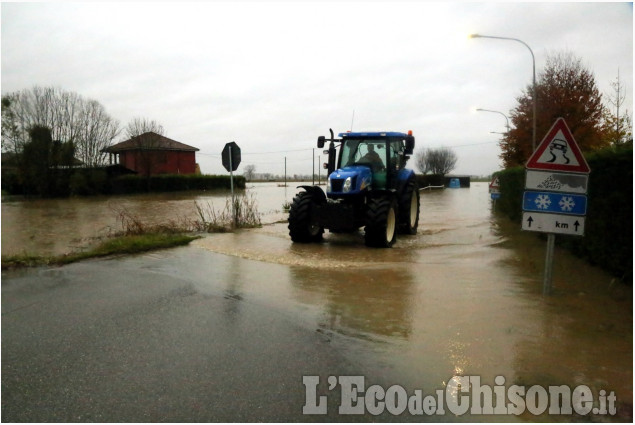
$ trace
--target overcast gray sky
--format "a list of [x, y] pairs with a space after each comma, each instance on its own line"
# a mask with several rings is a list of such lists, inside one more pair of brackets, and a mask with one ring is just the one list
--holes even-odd
[[152, 118], [163, 125], [169, 138], [200, 148], [196, 158], [204, 174], [226, 173], [219, 157], [226, 142], [237, 141], [243, 157], [239, 173], [246, 164], [255, 164], [256, 171], [283, 174], [285, 155], [289, 174], [310, 174], [317, 137], [333, 131], [413, 131], [418, 149], [429, 147], [453, 147], [459, 158], [455, 174], [487, 175], [501, 168], [497, 141], [505, 128], [505, 117], [495, 113], [475, 112], [476, 107], [509, 113], [521, 93], [531, 83], [532, 67], [530, 51], [518, 42], [467, 38], [470, 33], [519, 38], [529, 45], [535, 53], [537, 73], [542, 72], [548, 54], [569, 50], [593, 72], [601, 92], [608, 95], [618, 74], [626, 91], [626, 108], [632, 113], [633, 79], [633, 11], [631, 3], [553, 3], [367, 2], [333, 3], [284, 2], [176, 3], [1, 3], [2, 94], [38, 86], [54, 86], [99, 101], [123, 127], [134, 117]]

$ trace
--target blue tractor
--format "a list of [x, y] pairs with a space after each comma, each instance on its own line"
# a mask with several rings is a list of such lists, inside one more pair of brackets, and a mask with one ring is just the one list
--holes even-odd
[[325, 228], [334, 233], [353, 232], [364, 226], [365, 245], [373, 247], [391, 247], [395, 242], [397, 233], [415, 235], [418, 227], [420, 203], [418, 187], [414, 171], [406, 168], [406, 162], [413, 153], [415, 142], [412, 132], [352, 132], [340, 133], [337, 140], [330, 129], [330, 138], [318, 137], [318, 148], [322, 149], [328, 141], [328, 162], [323, 165], [328, 171], [328, 180], [326, 193], [318, 186], [298, 186], [304, 189], [295, 196], [289, 211], [288, 225], [290, 237], [294, 242], [303, 243], [318, 242], [322, 240]]

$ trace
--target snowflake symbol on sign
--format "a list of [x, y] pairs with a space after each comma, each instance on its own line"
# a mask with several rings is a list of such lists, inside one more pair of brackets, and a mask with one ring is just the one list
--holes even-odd
[[560, 206], [562, 211], [572, 211], [575, 205], [575, 203], [572, 197], [568, 196], [563, 196], [559, 203]]
[[535, 202], [537, 208], [540, 209], [548, 209], [550, 204], [551, 204], [551, 201], [548, 195], [544, 195], [542, 194], [537, 196], [534, 202]]

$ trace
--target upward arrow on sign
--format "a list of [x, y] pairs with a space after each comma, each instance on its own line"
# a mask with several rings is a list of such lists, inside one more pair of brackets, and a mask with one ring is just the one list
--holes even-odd
[[526, 165], [527, 169], [556, 171], [589, 174], [590, 169], [573, 136], [563, 118], [558, 118], [545, 137], [529, 159]]

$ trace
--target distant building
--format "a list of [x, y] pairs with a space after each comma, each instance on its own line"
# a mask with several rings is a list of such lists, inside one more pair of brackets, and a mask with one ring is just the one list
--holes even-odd
[[136, 172], [141, 175], [170, 174], [195, 174], [198, 170], [194, 153], [200, 149], [176, 141], [152, 132], [148, 132], [104, 149], [102, 151], [110, 154], [110, 164], [116, 163]]

